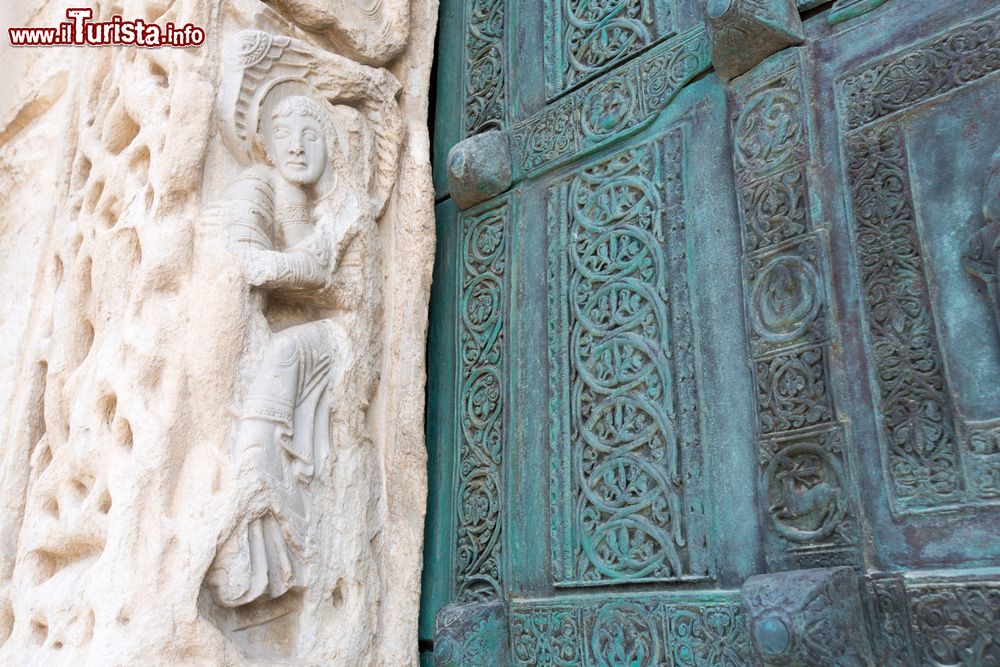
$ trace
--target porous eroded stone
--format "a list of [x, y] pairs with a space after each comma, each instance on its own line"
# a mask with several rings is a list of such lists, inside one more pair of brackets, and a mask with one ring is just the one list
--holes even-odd
[[[334, 17], [327, 3], [196, 0], [98, 0], [94, 20], [112, 16], [203, 26], [208, 38], [201, 48], [5, 48], [0, 100], [0, 272], [9, 295], [0, 308], [0, 665], [229, 665], [260, 664], [415, 665], [426, 467], [423, 442], [424, 340], [434, 244], [433, 204], [426, 119], [436, 0], [355, 1]], [[65, 19], [65, 3], [31, 2], [2, 12], [5, 25], [55, 25]]]

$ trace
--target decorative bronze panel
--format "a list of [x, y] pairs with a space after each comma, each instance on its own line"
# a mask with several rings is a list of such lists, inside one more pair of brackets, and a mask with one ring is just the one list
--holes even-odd
[[673, 0], [544, 0], [545, 44], [545, 84], [548, 97], [552, 98], [603, 72], [673, 33]]
[[994, 421], [966, 422], [956, 409], [954, 388], [950, 387], [932, 300], [928, 250], [921, 238], [911, 180], [906, 128], [899, 115], [933, 98], [952, 93], [1000, 71], [1000, 19], [994, 14], [971, 22], [897, 54], [863, 66], [839, 79], [837, 87], [840, 121], [848, 131], [842, 145], [852, 204], [853, 232], [865, 308], [869, 352], [876, 368], [883, 456], [891, 488], [891, 505], [895, 513], [952, 509], [997, 501], [1000, 467]]
[[507, 116], [507, 51], [505, 41], [505, 25], [508, 0], [466, 0], [466, 31], [464, 75], [465, 102], [463, 119], [466, 137], [487, 130], [504, 129]]
[[808, 665], [827, 665], [841, 667], [868, 667], [873, 664], [867, 633], [857, 631], [866, 625], [857, 577], [850, 567], [837, 567], [802, 570], [754, 576], [745, 581], [742, 590], [743, 603], [755, 650], [763, 667], [798, 667]]
[[460, 218], [462, 269], [459, 274], [460, 303], [459, 334], [460, 356], [459, 443], [456, 499], [457, 514], [456, 577], [454, 581], [458, 600], [491, 600], [500, 598], [501, 582], [503, 479], [502, 469], [505, 444], [506, 365], [505, 348], [508, 295], [507, 254], [510, 205], [505, 199], [485, 211], [462, 214]]
[[889, 667], [908, 667], [912, 665], [927, 665], [957, 667], [982, 667], [1000, 664], [1000, 584], [994, 571], [946, 576], [913, 575], [906, 577], [895, 575], [877, 575], [870, 578], [867, 589], [870, 596], [877, 664]]
[[708, 41], [703, 27], [697, 27], [666, 42], [633, 61], [625, 64], [515, 125], [512, 149], [516, 171], [523, 175], [554, 166], [570, 156], [619, 138], [624, 134], [640, 127], [665, 108], [682, 87], [710, 66]]
[[805, 108], [799, 50], [774, 56], [737, 82], [733, 91], [734, 157], [743, 233], [745, 293], [749, 343], [756, 388], [757, 427], [760, 474], [757, 500], [769, 526], [767, 553], [769, 564], [818, 567], [858, 562], [858, 531], [855, 489], [847, 429], [840, 422], [830, 387], [830, 349], [835, 336], [828, 305], [827, 239], [814, 225], [809, 200], [810, 133]]
[[683, 206], [684, 131], [675, 127], [663, 140], [618, 152], [611, 157], [582, 168], [549, 190], [550, 337], [552, 448], [553, 563], [557, 585], [583, 585], [709, 577], [701, 476], [698, 413]]
[[632, 596], [617, 598], [578, 598], [556, 601], [516, 601], [511, 606], [511, 643], [514, 666], [540, 665], [570, 667], [585, 665], [599, 667], [675, 665], [679, 667], [735, 667], [752, 664], [750, 643], [738, 593], [721, 592], [703, 594]]

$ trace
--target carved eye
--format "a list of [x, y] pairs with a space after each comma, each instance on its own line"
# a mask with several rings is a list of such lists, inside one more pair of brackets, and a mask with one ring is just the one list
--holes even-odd
[[273, 130], [273, 134], [276, 139], [284, 139], [289, 137], [289, 131], [287, 127], [280, 125], [276, 125]]
[[310, 129], [306, 129], [303, 136], [308, 141], [312, 142], [317, 141], [319, 137], [318, 133]]

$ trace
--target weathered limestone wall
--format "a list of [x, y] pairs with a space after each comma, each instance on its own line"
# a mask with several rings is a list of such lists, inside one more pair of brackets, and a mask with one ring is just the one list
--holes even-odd
[[[425, 481], [423, 434], [424, 340], [434, 241], [426, 112], [437, 5], [436, 0], [283, 0], [119, 0], [92, 2], [96, 19], [112, 16], [204, 26], [209, 38], [202, 48], [4, 48], [0, 93], [0, 335], [0, 659], [2, 665], [270, 664], [415, 665]], [[3, 3], [2, 25], [55, 25], [64, 19], [65, 2]]]

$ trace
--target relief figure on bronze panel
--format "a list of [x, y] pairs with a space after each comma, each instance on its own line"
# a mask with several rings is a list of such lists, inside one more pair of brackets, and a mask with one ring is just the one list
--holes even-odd
[[983, 196], [983, 216], [985, 224], [972, 236], [962, 257], [963, 264], [968, 272], [986, 284], [990, 300], [995, 316], [995, 323], [1000, 335], [1000, 290], [998, 290], [998, 273], [1000, 273], [1000, 148], [994, 154], [989, 164]]

